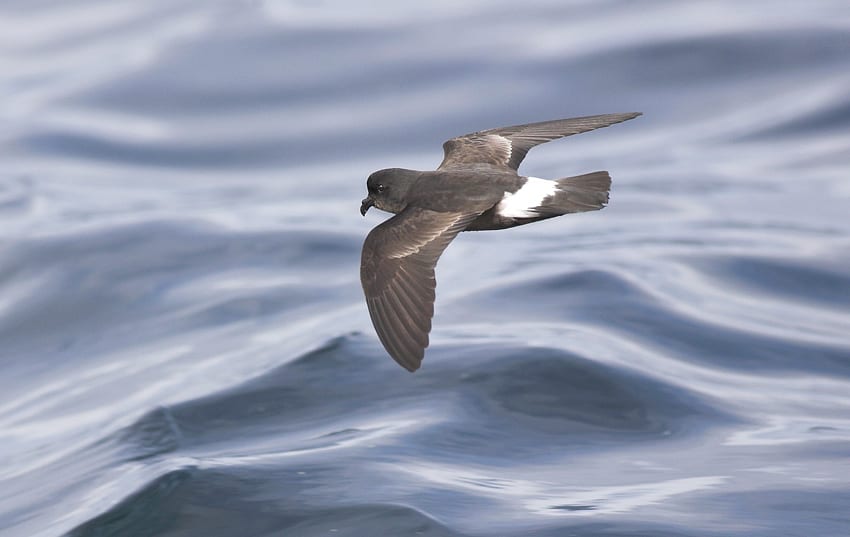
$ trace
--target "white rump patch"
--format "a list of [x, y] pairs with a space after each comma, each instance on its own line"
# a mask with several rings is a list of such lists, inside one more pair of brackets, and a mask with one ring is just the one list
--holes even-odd
[[533, 177], [528, 177], [526, 182], [519, 190], [514, 193], [506, 192], [496, 209], [496, 213], [502, 217], [517, 218], [526, 218], [538, 216], [538, 213], [534, 210], [541, 205], [544, 199], [555, 194], [558, 190], [557, 182]]

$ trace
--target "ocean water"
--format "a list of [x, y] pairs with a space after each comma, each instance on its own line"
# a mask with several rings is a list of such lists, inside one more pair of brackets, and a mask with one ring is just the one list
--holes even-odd
[[[783, 1], [675, 0], [400, 2], [5, 0], [0, 7], [0, 530], [3, 537], [102, 536], [763, 536], [850, 536], [850, 5], [845, 0]], [[643, 111], [637, 120], [534, 148], [520, 169], [524, 174], [552, 178], [605, 169], [614, 177], [609, 208], [504, 231], [461, 234], [438, 266], [438, 298], [431, 346], [420, 371], [409, 375], [385, 354], [370, 325], [357, 277], [362, 238], [387, 215], [357, 212], [369, 172], [388, 166], [431, 169], [441, 161], [443, 139], [481, 129], [568, 116]]]

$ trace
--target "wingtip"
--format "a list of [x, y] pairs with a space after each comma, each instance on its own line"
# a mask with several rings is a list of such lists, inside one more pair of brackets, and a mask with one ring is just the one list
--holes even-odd
[[644, 114], [641, 112], [624, 112], [626, 113], [611, 114], [611, 116], [622, 118], [620, 121], [628, 121]]
[[407, 371], [410, 373], [414, 373], [420, 368], [422, 360], [411, 359], [408, 357], [397, 357], [391, 353], [390, 355], [394, 361]]
[[643, 115], [643, 112], [629, 112], [625, 113], [611, 114], [612, 119], [614, 119], [611, 124], [615, 124], [624, 122], [629, 121]]
[[411, 373], [413, 373], [419, 369], [423, 360], [424, 356], [396, 356], [391, 354], [394, 360], [406, 370]]

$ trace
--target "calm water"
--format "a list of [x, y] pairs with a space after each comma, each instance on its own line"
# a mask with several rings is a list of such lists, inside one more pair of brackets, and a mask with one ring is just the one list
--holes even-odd
[[[0, 7], [0, 528], [3, 537], [94, 536], [747, 536], [849, 536], [850, 527], [850, 6], [845, 0], [801, 2], [761, 1], [437, 1], [410, 8], [395, 2], [200, 1], [6, 0]], [[478, 129], [559, 117], [635, 110], [646, 114], [637, 120], [534, 149], [520, 171], [550, 178], [607, 168], [614, 178], [610, 208], [497, 233], [462, 234], [440, 263], [433, 344], [419, 373], [409, 375], [386, 356], [370, 325], [357, 279], [361, 239], [385, 214], [358, 215], [366, 175], [382, 167], [432, 168], [440, 162], [442, 140]]]

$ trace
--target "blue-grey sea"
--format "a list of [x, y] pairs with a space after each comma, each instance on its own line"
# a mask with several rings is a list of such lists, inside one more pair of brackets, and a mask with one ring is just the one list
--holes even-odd
[[[529, 536], [534, 537], [850, 537], [850, 4], [845, 0], [538, 0], [398, 1], [388, 0], [4, 0], [0, 6], [0, 536], [13, 537]], [[440, 260], [432, 342], [420, 371], [410, 375], [386, 355], [371, 326], [359, 282], [359, 256], [364, 235], [388, 215], [358, 212], [368, 174], [386, 166], [431, 170], [441, 162], [443, 140], [480, 129], [572, 116], [643, 111], [632, 121], [532, 149], [519, 172], [548, 179], [607, 169], [613, 177], [610, 205], [600, 212], [571, 215], [505, 231], [461, 234]]]

